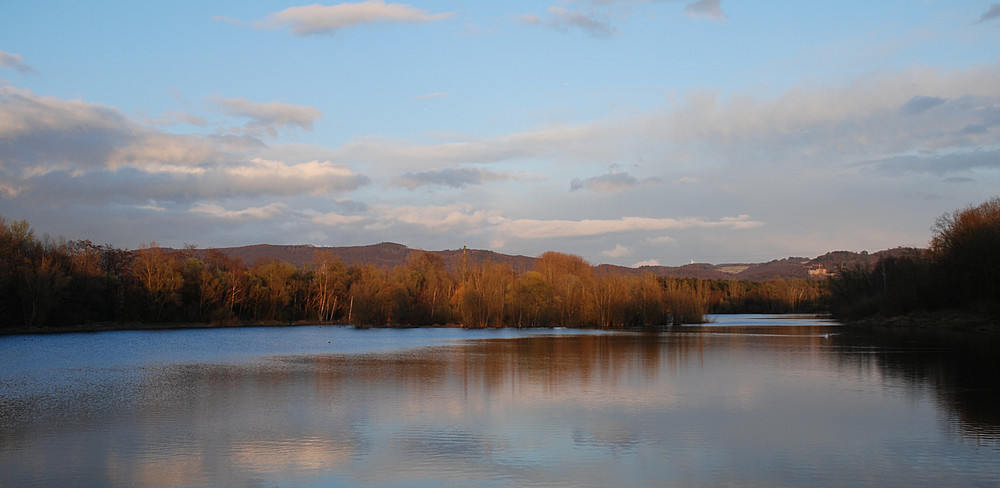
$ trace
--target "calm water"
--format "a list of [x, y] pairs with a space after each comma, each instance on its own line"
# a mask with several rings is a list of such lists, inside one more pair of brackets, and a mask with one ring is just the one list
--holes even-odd
[[1000, 486], [1000, 365], [994, 345], [881, 333], [859, 334], [818, 319], [762, 316], [718, 316], [714, 324], [648, 333], [557, 330], [357, 329], [332, 326], [129, 332], [0, 337], [0, 486], [363, 486], [367, 487], [516, 486], [581, 487], [744, 486]]

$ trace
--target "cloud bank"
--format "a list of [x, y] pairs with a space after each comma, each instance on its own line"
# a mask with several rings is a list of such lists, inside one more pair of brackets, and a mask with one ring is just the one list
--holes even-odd
[[[662, 256], [664, 249], [689, 249], [710, 240], [748, 246], [783, 225], [775, 216], [788, 214], [788, 200], [805, 215], [821, 215], [825, 194], [902, 188], [930, 199], [937, 183], [969, 187], [997, 179], [1000, 163], [1000, 65], [956, 71], [917, 69], [871, 76], [846, 86], [800, 86], [776, 96], [691, 92], [650, 110], [602, 118], [575, 125], [549, 124], [522, 131], [483, 136], [458, 134], [418, 140], [362, 135], [333, 148], [269, 146], [258, 137], [311, 130], [322, 112], [309, 106], [221, 97], [211, 98], [207, 108], [233, 120], [221, 133], [185, 134], [166, 132], [104, 104], [40, 96], [30, 91], [0, 85], [0, 201], [21, 214], [66, 212], [80, 221], [143, 222], [163, 230], [182, 225], [195, 231], [182, 240], [191, 241], [209, 230], [235, 236], [239, 243], [311, 239], [323, 243], [349, 237], [365, 244], [389, 238], [425, 248], [461, 239], [474, 246], [499, 245], [538, 246], [574, 252], [573, 245], [591, 245], [591, 255], [613, 258]], [[827, 234], [800, 236], [785, 233], [772, 238], [784, 242], [830, 242]], [[856, 232], [899, 244], [876, 227]], [[444, 204], [434, 190], [444, 188], [456, 204]], [[575, 178], [566, 192], [569, 175], [597, 175]], [[433, 190], [401, 193], [397, 188]], [[116, 213], [135, 220], [113, 220]]]
[[[92, 103], [37, 96], [29, 91], [0, 86], [0, 173], [4, 182], [3, 193], [43, 205], [63, 201], [105, 203], [118, 197], [131, 202], [152, 198], [179, 201], [194, 198], [218, 198], [240, 196], [282, 196], [346, 192], [370, 183], [370, 178], [328, 161], [282, 162], [254, 156], [266, 147], [256, 139], [230, 136], [170, 134], [135, 122], [114, 108]], [[316, 115], [309, 110], [278, 104], [257, 104], [239, 99], [227, 99], [230, 108], [252, 118], [251, 127], [265, 132], [287, 125], [307, 128]]]

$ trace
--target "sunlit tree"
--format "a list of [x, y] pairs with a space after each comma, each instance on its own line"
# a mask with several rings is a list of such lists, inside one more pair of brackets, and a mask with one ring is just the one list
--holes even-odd
[[180, 297], [178, 293], [184, 282], [179, 263], [177, 259], [159, 247], [154, 243], [142, 245], [133, 263], [133, 273], [147, 295], [153, 320], [160, 321], [165, 307], [169, 304], [179, 304]]
[[313, 263], [312, 272], [312, 278], [309, 289], [310, 301], [310, 307], [317, 313], [317, 317], [320, 322], [327, 322], [332, 321], [342, 304], [347, 293], [348, 281], [348, 269], [331, 251], [316, 252]]

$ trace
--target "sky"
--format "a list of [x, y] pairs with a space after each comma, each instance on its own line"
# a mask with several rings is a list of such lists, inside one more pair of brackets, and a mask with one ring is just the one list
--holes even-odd
[[531, 256], [551, 250], [578, 255], [590, 262], [630, 266], [760, 262], [792, 256], [812, 258], [834, 250], [874, 251], [901, 246], [926, 247], [938, 216], [1000, 195], [1000, 2], [899, 0], [829, 2], [706, 0], [381, 1], [312, 4], [287, 1], [147, 2], [93, 1], [0, 2], [0, 217], [28, 221], [37, 235], [138, 248], [145, 245], [223, 247], [264, 243], [346, 246], [393, 242], [424, 250], [471, 248]]

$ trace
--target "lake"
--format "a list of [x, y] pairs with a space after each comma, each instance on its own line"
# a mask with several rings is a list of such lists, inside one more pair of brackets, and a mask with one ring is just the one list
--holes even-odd
[[0, 486], [169, 487], [177, 486], [552, 487], [765, 486], [1000, 486], [1000, 365], [995, 342], [886, 331], [856, 331], [816, 317], [739, 315], [713, 317], [713, 323], [642, 332], [553, 329], [361, 329], [333, 326], [142, 331], [0, 336]]

